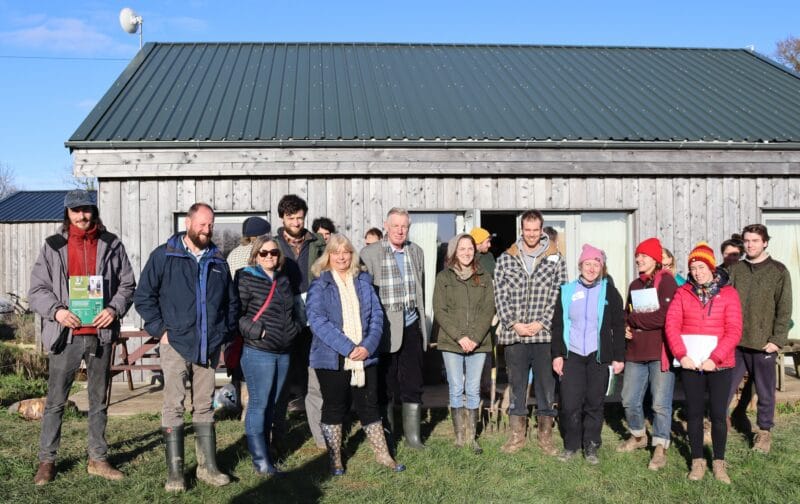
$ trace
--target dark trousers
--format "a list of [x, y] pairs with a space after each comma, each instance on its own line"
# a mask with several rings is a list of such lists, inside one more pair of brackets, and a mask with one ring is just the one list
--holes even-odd
[[378, 375], [376, 366], [365, 367], [365, 387], [354, 387], [350, 385], [351, 371], [337, 370], [316, 369], [315, 371], [320, 383], [320, 387], [323, 399], [321, 421], [325, 424], [332, 425], [343, 424], [352, 403], [362, 425], [365, 426], [381, 420], [378, 404]]
[[299, 332], [293, 343], [290, 355], [289, 369], [285, 385], [281, 391], [275, 406], [273, 421], [276, 431], [280, 432], [285, 431], [286, 427], [285, 423], [287, 414], [288, 404], [293, 394], [297, 394], [301, 397], [305, 395], [308, 385], [308, 370], [310, 350], [312, 335], [309, 327], [302, 327]]
[[609, 374], [608, 365], [597, 362], [596, 352], [583, 356], [570, 352], [568, 358], [564, 359], [563, 375], [560, 381], [560, 426], [564, 440], [565, 450], [575, 451], [592, 443], [598, 446], [601, 444], [601, 434], [603, 423], [603, 412], [605, 393], [607, 386]]
[[552, 361], [550, 353], [551, 343], [518, 343], [506, 346], [504, 352], [511, 395], [509, 409], [509, 414], [517, 416], [527, 416], [527, 389], [529, 372], [532, 368], [534, 377], [533, 383], [536, 400], [536, 415], [555, 417], [557, 413], [554, 407], [555, 397], [555, 376], [552, 370]]
[[735, 394], [739, 384], [742, 380], [746, 372], [750, 378], [755, 384], [757, 399], [757, 426], [763, 430], [770, 430], [774, 424], [776, 377], [776, 365], [777, 353], [767, 353], [762, 351], [736, 347], [736, 364], [732, 374], [732, 380], [727, 398], [729, 405]]
[[705, 395], [708, 390], [709, 409], [712, 428], [713, 459], [724, 460], [727, 437], [727, 417], [728, 393], [731, 387], [732, 369], [727, 369], [706, 373], [696, 371], [681, 369], [681, 377], [686, 398], [687, 426], [692, 459], [703, 458], [703, 418], [705, 410]]
[[397, 352], [381, 354], [380, 359], [381, 374], [384, 380], [381, 386], [381, 393], [386, 395], [381, 397], [380, 404], [387, 404], [392, 401], [406, 403], [422, 404], [423, 380], [423, 363], [422, 334], [420, 326], [421, 320], [417, 321], [411, 325], [404, 328], [402, 345]]
[[107, 455], [107, 443], [105, 437], [107, 418], [106, 394], [108, 382], [110, 378], [111, 344], [99, 345], [97, 336], [74, 336], [72, 342], [59, 354], [49, 353], [48, 387], [46, 403], [41, 426], [39, 462], [55, 462], [57, 451], [60, 445], [62, 419], [69, 392], [82, 360], [87, 364], [89, 409], [88, 416], [88, 451], [90, 459], [105, 460]]

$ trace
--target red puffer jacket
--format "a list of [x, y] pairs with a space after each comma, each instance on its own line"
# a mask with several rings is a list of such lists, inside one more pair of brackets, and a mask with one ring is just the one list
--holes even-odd
[[735, 366], [735, 349], [741, 339], [742, 331], [742, 320], [740, 299], [736, 290], [730, 286], [723, 286], [705, 307], [687, 282], [678, 289], [667, 313], [665, 328], [667, 343], [675, 358], [679, 360], [687, 354], [681, 335], [688, 334], [717, 336], [718, 342], [710, 357], [719, 368], [731, 368]]

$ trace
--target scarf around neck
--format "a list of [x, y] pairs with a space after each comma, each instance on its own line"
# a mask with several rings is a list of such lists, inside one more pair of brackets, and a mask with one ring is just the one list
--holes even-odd
[[384, 253], [381, 265], [379, 284], [381, 301], [385, 310], [393, 312], [416, 309], [416, 284], [412, 261], [407, 246], [401, 255], [404, 262], [404, 276], [400, 273], [395, 256], [394, 249], [385, 237], [382, 243]]
[[[342, 330], [346, 337], [357, 346], [363, 341], [363, 330], [360, 315], [360, 306], [354, 282], [354, 278], [351, 275], [344, 279], [335, 271], [330, 272], [338, 289], [342, 307], [342, 315], [343, 325]], [[344, 363], [344, 369], [351, 371], [351, 377], [350, 386], [360, 387], [365, 387], [365, 382], [364, 361], [354, 361], [345, 356]]]

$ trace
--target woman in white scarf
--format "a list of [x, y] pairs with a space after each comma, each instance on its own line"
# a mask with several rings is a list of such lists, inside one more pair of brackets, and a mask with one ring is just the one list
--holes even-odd
[[336, 476], [345, 474], [341, 457], [342, 425], [352, 402], [378, 462], [396, 472], [404, 470], [405, 466], [397, 463], [388, 452], [377, 401], [378, 395], [377, 351], [382, 335], [384, 314], [369, 275], [360, 270], [358, 256], [351, 242], [344, 235], [332, 234], [323, 254], [312, 266], [311, 273], [315, 278], [308, 291], [306, 309], [313, 337], [309, 364], [317, 374], [323, 399], [321, 428], [327, 445], [332, 474]]

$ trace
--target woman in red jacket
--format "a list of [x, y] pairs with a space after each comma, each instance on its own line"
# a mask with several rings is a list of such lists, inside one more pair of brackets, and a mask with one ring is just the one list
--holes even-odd
[[[670, 350], [681, 365], [681, 377], [686, 397], [688, 433], [691, 449], [692, 464], [688, 479], [701, 480], [706, 472], [706, 465], [703, 455], [703, 416], [705, 409], [705, 393], [708, 389], [710, 415], [712, 424], [713, 472], [716, 479], [724, 483], [730, 483], [724, 459], [727, 436], [726, 414], [728, 392], [735, 363], [735, 349], [741, 338], [742, 328], [741, 306], [737, 291], [727, 284], [728, 278], [726, 271], [717, 268], [713, 250], [704, 242], [700, 242], [689, 255], [689, 279], [676, 293], [667, 313], [666, 324], [666, 337]], [[705, 349], [692, 350], [688, 342], [692, 339]]]

